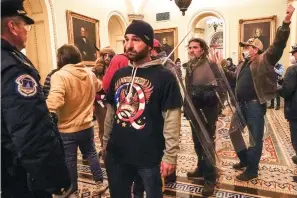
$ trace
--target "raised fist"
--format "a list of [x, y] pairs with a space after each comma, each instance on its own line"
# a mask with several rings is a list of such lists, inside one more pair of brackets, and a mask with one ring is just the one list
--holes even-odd
[[287, 7], [286, 11], [286, 15], [284, 21], [284, 22], [289, 23], [291, 22], [291, 18], [295, 10], [295, 9], [291, 4]]

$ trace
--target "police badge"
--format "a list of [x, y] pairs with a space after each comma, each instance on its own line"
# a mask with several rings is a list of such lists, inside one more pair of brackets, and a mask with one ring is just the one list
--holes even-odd
[[22, 96], [27, 97], [31, 97], [36, 95], [37, 91], [37, 85], [38, 85], [34, 78], [29, 75], [25, 74], [21, 75], [15, 80], [15, 81], [17, 85], [17, 92], [21, 94]]

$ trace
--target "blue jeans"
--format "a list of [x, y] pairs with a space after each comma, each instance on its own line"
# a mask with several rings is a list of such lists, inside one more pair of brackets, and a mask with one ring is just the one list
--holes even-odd
[[296, 156], [297, 154], [297, 119], [291, 119], [293, 120], [289, 120], [290, 131], [291, 135], [291, 139], [292, 145], [294, 149]]
[[62, 136], [65, 152], [65, 156], [67, 165], [70, 175], [73, 186], [73, 191], [74, 191], [78, 190], [78, 186], [77, 181], [78, 177], [77, 168], [77, 148], [79, 147], [80, 150], [83, 156], [85, 156], [90, 166], [93, 177], [95, 181], [103, 181], [103, 176], [102, 172], [97, 153], [95, 148], [93, 127], [86, 129], [79, 132], [67, 133], [61, 133], [61, 138]]
[[160, 166], [158, 165], [154, 167], [148, 168], [144, 168], [131, 165], [123, 164], [119, 163], [112, 153], [107, 153], [106, 159], [105, 163], [107, 172], [110, 193], [112, 198], [131, 198], [131, 190], [132, 184], [138, 174], [141, 178], [147, 198], [163, 198], [162, 188], [162, 184], [160, 172]]
[[143, 198], [144, 196], [144, 192], [145, 190], [143, 184], [142, 179], [140, 175], [137, 175], [134, 181], [133, 190], [133, 192], [134, 198]]
[[[234, 132], [231, 136], [231, 139], [240, 160], [242, 164], [246, 164], [247, 166], [246, 173], [250, 175], [258, 175], [259, 164], [262, 153], [263, 144], [264, 128], [265, 121], [264, 117], [266, 113], [266, 104], [261, 104], [258, 102], [252, 101], [250, 102], [238, 102], [243, 115], [250, 134], [250, 141], [252, 145], [248, 148], [243, 147], [244, 143], [241, 134], [237, 133], [238, 136], [236, 138], [233, 136], [237, 135]], [[231, 127], [234, 125], [231, 123]]]

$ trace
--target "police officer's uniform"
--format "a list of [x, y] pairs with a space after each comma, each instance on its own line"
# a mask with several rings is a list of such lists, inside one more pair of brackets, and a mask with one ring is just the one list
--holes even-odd
[[[1, 124], [1, 164], [2, 182], [1, 180], [2, 197], [7, 198], [29, 198], [38, 197], [43, 198], [52, 197], [51, 194], [63, 194], [64, 189], [68, 189], [71, 184], [64, 156], [63, 146], [56, 124], [48, 111], [43, 93], [42, 88], [39, 82], [40, 78], [38, 72], [28, 58], [17, 49], [4, 39], [1, 39]], [[1, 4], [2, 10], [1, 17], [21, 15], [27, 24], [31, 24], [35, 22], [24, 14], [26, 14], [23, 8], [22, 1], [10, 0], [1, 0]]]

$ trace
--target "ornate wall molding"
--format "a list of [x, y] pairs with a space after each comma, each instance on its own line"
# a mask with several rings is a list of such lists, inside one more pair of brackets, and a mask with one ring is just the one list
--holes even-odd
[[142, 14], [128, 14], [129, 21], [130, 23], [134, 20], [143, 20], [144, 19], [144, 15]]
[[123, 24], [122, 23], [123, 27], [122, 27], [124, 31], [128, 25], [127, 17], [126, 19], [123, 14], [121, 12], [114, 10], [115, 11], [111, 11], [108, 15], [105, 22], [105, 28], [106, 26], [108, 30], [108, 25], [109, 21], [112, 16], [116, 16], [120, 18]]
[[[36, 25], [39, 23], [35, 21], [35, 23], [32, 27], [34, 40], [34, 50], [36, 53], [36, 55], [34, 57], [36, 61], [35, 66], [37, 66], [37, 68], [40, 68], [40, 64], [38, 52], [38, 45], [37, 40]], [[26, 2], [29, 7], [30, 14], [31, 14], [34, 19], [34, 17], [33, 8], [30, 0], [27, 0]], [[38, 13], [40, 13], [39, 11]]]
[[58, 49], [57, 44], [57, 37], [56, 22], [54, 7], [52, 0], [45, 0], [45, 4], [47, 9], [48, 19], [49, 17], [49, 22], [51, 22], [51, 24], [49, 23], [50, 28], [49, 29], [53, 31], [54, 42], [55, 52]]

